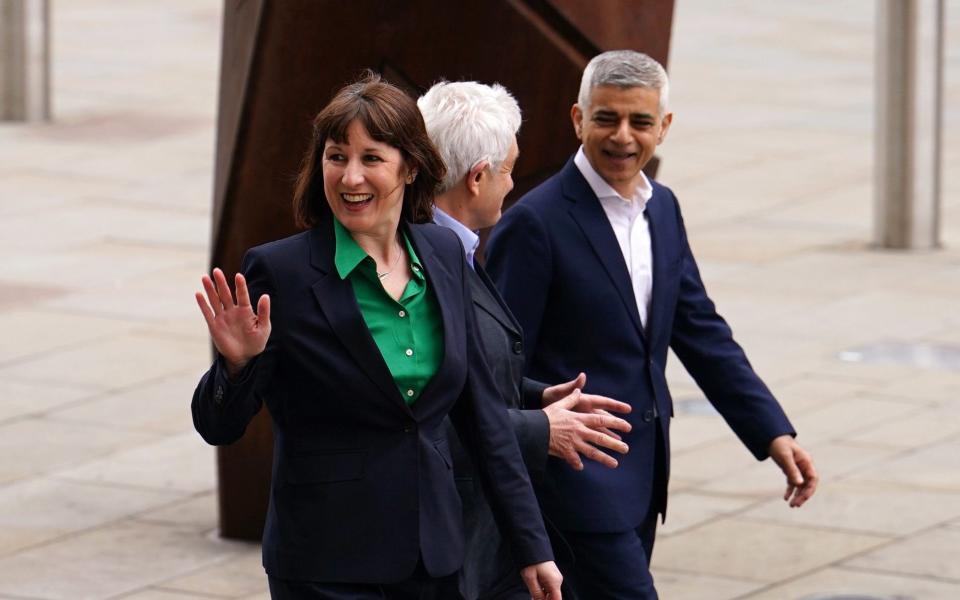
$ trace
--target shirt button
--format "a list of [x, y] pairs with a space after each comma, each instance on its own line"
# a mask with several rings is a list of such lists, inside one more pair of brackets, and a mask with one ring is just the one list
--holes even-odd
[[418, 271], [420, 270], [418, 265], [414, 264], [412, 266], [412, 270], [414, 271]]
[[406, 391], [406, 395], [409, 397], [415, 396], [414, 395], [415, 393], [413, 389], [409, 389]]
[[410, 357], [411, 356], [413, 355], [413, 350], [411, 349], [406, 349], [405, 352], [406, 356]]
[[398, 315], [400, 318], [404, 318], [406, 316], [406, 312], [404, 310], [400, 310], [398, 313]]

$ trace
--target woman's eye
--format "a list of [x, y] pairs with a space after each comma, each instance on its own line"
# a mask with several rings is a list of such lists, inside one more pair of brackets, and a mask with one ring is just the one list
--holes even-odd
[[345, 159], [344, 158], [342, 154], [330, 154], [327, 156], [327, 160], [333, 162], [341, 162]]
[[363, 159], [367, 162], [379, 162], [382, 160], [379, 156], [373, 155], [365, 155]]

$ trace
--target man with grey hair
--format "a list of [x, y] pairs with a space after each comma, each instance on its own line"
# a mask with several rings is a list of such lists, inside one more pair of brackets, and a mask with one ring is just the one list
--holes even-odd
[[564, 381], [573, 375], [572, 364], [589, 374], [588, 390], [627, 401], [634, 408], [626, 418], [633, 427], [622, 439], [631, 447], [616, 470], [597, 469], [592, 462], [576, 472], [560, 461], [549, 461], [544, 483], [538, 491], [545, 516], [557, 526], [574, 554], [571, 561], [558, 551], [557, 562], [577, 597], [592, 600], [632, 600], [658, 598], [649, 569], [658, 516], [665, 515], [669, 464], [669, 423], [674, 411], [664, 375], [668, 351], [671, 347], [713, 405], [757, 459], [772, 458], [787, 477], [785, 498], [794, 508], [802, 505], [815, 491], [818, 478], [809, 455], [794, 441], [795, 431], [774, 397], [754, 371], [706, 292], [689, 245], [678, 202], [669, 189], [647, 178], [642, 171], [668, 132], [674, 116], [667, 109], [668, 79], [661, 65], [648, 56], [634, 51], [613, 51], [594, 57], [584, 71], [578, 100], [570, 112], [581, 147], [561, 171], [530, 192], [505, 214], [488, 242], [488, 269], [525, 332], [526, 374], [544, 381]]
[[[513, 186], [511, 173], [518, 156], [516, 135], [521, 125], [520, 107], [507, 90], [498, 84], [490, 86], [474, 82], [442, 82], [435, 85], [418, 100], [427, 131], [449, 169], [435, 202], [434, 222], [452, 230], [461, 238], [471, 270], [469, 277], [479, 332], [496, 383], [507, 405], [527, 469], [535, 483], [541, 479], [549, 455], [563, 460], [574, 469], [583, 469], [583, 458], [593, 459], [606, 467], [615, 468], [618, 461], [599, 450], [597, 446], [623, 453], [628, 449], [612, 430], [629, 431], [628, 423], [603, 411], [630, 411], [629, 405], [604, 397], [580, 393], [586, 376], [577, 373], [565, 383], [549, 387], [523, 377], [523, 340], [520, 327], [475, 256], [480, 241], [476, 231], [493, 225], [499, 220], [502, 202]], [[527, 587], [520, 581], [509, 550], [500, 536], [484, 496], [474, 481], [475, 470], [451, 426], [447, 428], [454, 469], [464, 507], [467, 541], [466, 557], [460, 579], [461, 592], [466, 600], [516, 600], [529, 598]]]

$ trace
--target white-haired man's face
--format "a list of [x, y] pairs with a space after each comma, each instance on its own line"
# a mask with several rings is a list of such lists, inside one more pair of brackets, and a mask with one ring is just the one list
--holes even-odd
[[615, 86], [601, 85], [594, 88], [591, 93], [589, 106], [584, 109], [577, 104], [572, 107], [571, 115], [577, 136], [581, 141], [586, 155], [590, 163], [606, 182], [625, 198], [632, 197], [642, 170], [653, 156], [656, 148], [665, 138], [672, 119], [672, 113], [661, 115], [659, 109], [660, 91], [642, 87], [619, 88]]
[[470, 202], [469, 215], [471, 223], [467, 225], [474, 229], [480, 229], [493, 226], [499, 221], [505, 196], [514, 188], [512, 173], [519, 154], [518, 145], [515, 138], [506, 158], [498, 168], [490, 166], [479, 171], [473, 170], [466, 176], [475, 178], [474, 183], [475, 196]]

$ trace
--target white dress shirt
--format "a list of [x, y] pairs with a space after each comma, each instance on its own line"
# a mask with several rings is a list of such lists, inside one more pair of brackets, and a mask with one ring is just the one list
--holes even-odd
[[466, 255], [466, 259], [471, 268], [474, 268], [474, 257], [479, 245], [479, 237], [477, 233], [471, 230], [466, 226], [446, 213], [435, 205], [433, 209], [434, 215], [434, 223], [448, 228], [454, 231], [460, 239], [464, 247]]
[[645, 212], [646, 205], [653, 193], [653, 188], [646, 176], [641, 172], [641, 178], [631, 198], [625, 198], [612, 188], [592, 167], [581, 146], [574, 159], [575, 164], [582, 174], [597, 197], [611, 225], [623, 255], [632, 284], [633, 291], [642, 325], [646, 330], [652, 290], [652, 252], [649, 225]]

